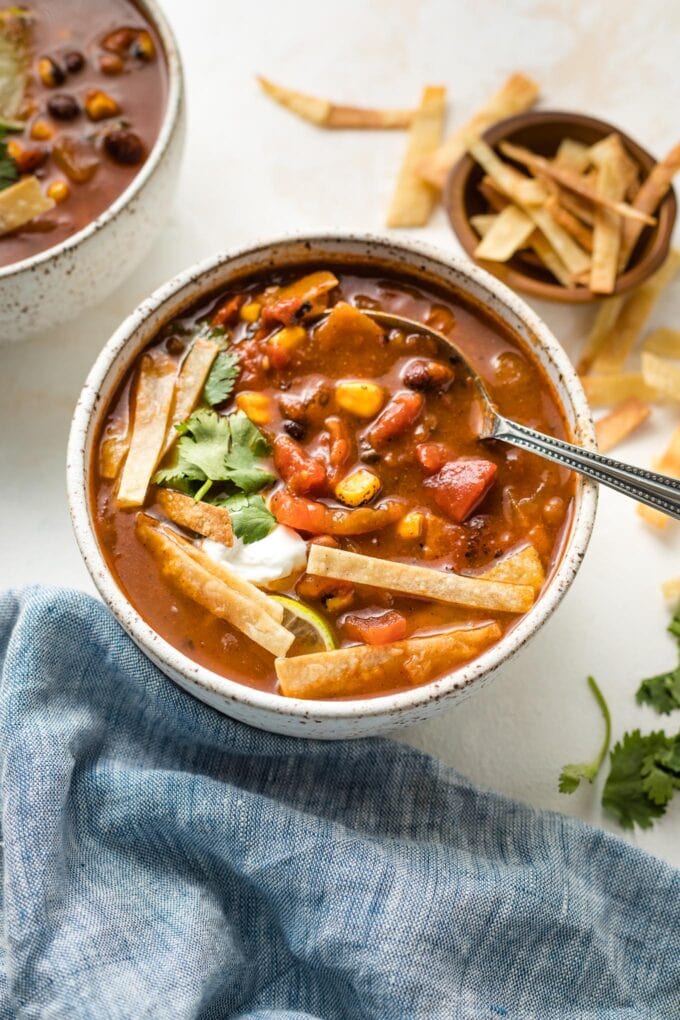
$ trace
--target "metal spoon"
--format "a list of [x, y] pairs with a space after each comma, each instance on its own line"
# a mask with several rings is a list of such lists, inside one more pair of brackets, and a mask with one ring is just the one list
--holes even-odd
[[500, 440], [525, 449], [574, 470], [587, 477], [680, 520], [680, 481], [645, 469], [623, 463], [542, 433], [506, 418], [498, 411], [481, 378], [458, 347], [447, 337], [423, 323], [395, 314], [363, 308], [362, 312], [380, 325], [428, 335], [453, 348], [474, 381], [482, 402], [482, 421], [479, 438]]

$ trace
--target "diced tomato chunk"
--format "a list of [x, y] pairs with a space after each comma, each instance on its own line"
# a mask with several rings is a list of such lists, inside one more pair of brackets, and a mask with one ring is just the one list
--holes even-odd
[[407, 622], [405, 617], [399, 612], [392, 610], [373, 610], [365, 612], [346, 615], [342, 623], [342, 630], [350, 640], [357, 640], [372, 645], [381, 645], [401, 640], [407, 635]]
[[372, 446], [379, 446], [400, 435], [404, 432], [416, 421], [424, 406], [424, 397], [419, 393], [407, 390], [403, 390], [396, 393], [369, 429], [366, 435], [368, 440]]
[[279, 474], [286, 483], [290, 491], [296, 494], [308, 494], [322, 491], [326, 484], [326, 471], [324, 465], [318, 460], [306, 453], [304, 449], [293, 439], [285, 435], [278, 435], [274, 441], [273, 447], [274, 463]]
[[297, 315], [302, 307], [305, 303], [305, 299], [301, 296], [295, 296], [282, 299], [269, 305], [265, 305], [262, 310], [260, 318], [262, 326], [267, 329], [275, 324], [289, 325], [295, 321]]
[[449, 459], [450, 453], [444, 445], [439, 443], [421, 443], [416, 446], [416, 456], [420, 464], [425, 471], [431, 474], [440, 470]]
[[236, 295], [225, 302], [215, 313], [212, 318], [211, 323], [211, 327], [224, 327], [233, 323], [245, 299], [245, 295]]
[[493, 485], [497, 471], [497, 465], [484, 459], [466, 458], [447, 462], [435, 475], [423, 481], [424, 487], [429, 489], [436, 504], [449, 517], [457, 523], [462, 523], [482, 501]]
[[321, 535], [353, 535], [362, 534], [381, 529], [401, 518], [404, 512], [404, 506], [399, 500], [387, 501], [374, 508], [365, 507], [354, 510], [334, 509], [320, 502], [290, 493], [287, 489], [283, 488], [275, 492], [270, 501], [270, 508], [278, 522], [298, 530]]

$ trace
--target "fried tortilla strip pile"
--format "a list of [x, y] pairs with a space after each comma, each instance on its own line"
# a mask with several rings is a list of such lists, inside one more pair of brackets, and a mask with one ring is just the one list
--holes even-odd
[[[653, 466], [655, 470], [680, 480], [680, 425], [677, 426], [665, 451]], [[647, 523], [659, 529], [665, 529], [671, 519], [661, 511], [640, 503], [637, 508], [638, 512]]]
[[537, 595], [545, 581], [545, 572], [539, 554], [533, 545], [529, 544], [494, 563], [492, 567], [485, 569], [478, 577], [488, 580], [510, 584], [530, 586]]
[[257, 76], [257, 80], [265, 93], [285, 108], [305, 120], [320, 127], [340, 129], [401, 129], [409, 127], [414, 117], [414, 110], [396, 110], [377, 109], [338, 105], [330, 101], [280, 86], [261, 76]]
[[388, 213], [387, 227], [417, 227], [427, 223], [437, 199], [437, 191], [419, 175], [417, 168], [424, 156], [434, 151], [441, 140], [445, 115], [446, 89], [438, 86], [427, 86], [423, 91], [421, 101], [411, 124], [406, 151]]
[[524, 613], [531, 607], [534, 601], [534, 590], [528, 585], [508, 584], [439, 571], [433, 568], [405, 564], [312, 544], [306, 572], [313, 575], [327, 576], [373, 587], [384, 588], [418, 597], [497, 612]]
[[374, 693], [409, 683], [414, 686], [425, 683], [439, 674], [475, 657], [487, 646], [501, 637], [501, 630], [496, 622], [479, 627], [454, 630], [433, 636], [409, 639], [381, 646], [361, 645], [351, 646], [332, 651], [277, 659], [275, 665], [281, 692], [285, 696], [306, 699], [322, 699]]
[[528, 77], [516, 72], [508, 78], [500, 90], [487, 101], [475, 114], [435, 151], [422, 159], [418, 169], [423, 179], [439, 190], [443, 189], [450, 170], [465, 152], [469, 139], [480, 135], [496, 122], [527, 110], [536, 102], [539, 92], [538, 85]]
[[[221, 570], [215, 571], [213, 562], [199, 549], [156, 523], [144, 514], [139, 514], [137, 521], [137, 533], [140, 539], [158, 560], [162, 574], [185, 595], [219, 618], [225, 620], [275, 656], [284, 656], [294, 641], [294, 635], [280, 624], [261, 604], [262, 593], [234, 575], [221, 565]], [[252, 596], [249, 588], [255, 589]]]
[[178, 436], [175, 426], [189, 417], [198, 403], [212, 365], [220, 349], [220, 345], [216, 341], [197, 336], [182, 363], [177, 381], [171, 419], [164, 442], [163, 455], [171, 448]]
[[632, 397], [616, 405], [611, 412], [598, 420], [595, 424], [595, 428], [600, 452], [605, 453], [611, 450], [626, 438], [646, 421], [650, 413], [650, 406], [636, 397]]
[[117, 496], [118, 503], [125, 507], [141, 506], [145, 499], [150, 480], [162, 454], [175, 388], [176, 365], [168, 356], [147, 354], [142, 358], [135, 391], [133, 426], [129, 450], [122, 473]]
[[226, 508], [201, 501], [177, 491], [160, 488], [155, 498], [168, 519], [179, 525], [229, 547], [233, 544], [233, 532], [229, 513]]

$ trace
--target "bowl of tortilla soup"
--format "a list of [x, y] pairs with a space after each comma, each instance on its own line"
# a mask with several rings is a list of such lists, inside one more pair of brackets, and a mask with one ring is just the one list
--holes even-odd
[[[211, 259], [171, 280], [128, 318], [105, 346], [86, 381], [73, 421], [68, 454], [69, 500], [77, 541], [100, 593], [129, 635], [166, 674], [190, 692], [227, 714], [270, 731], [326, 738], [360, 736], [420, 720], [480, 687], [538, 630], [560, 601], [579, 568], [593, 526], [596, 488], [568, 470], [510, 446], [478, 439], [479, 397], [453, 343], [479, 372], [502, 413], [545, 432], [593, 447], [593, 425], [582, 389], [566, 355], [542, 322], [520, 299], [482, 269], [422, 246], [348, 235], [279, 240]], [[394, 313], [434, 328], [441, 337], [379, 324], [379, 312]]]

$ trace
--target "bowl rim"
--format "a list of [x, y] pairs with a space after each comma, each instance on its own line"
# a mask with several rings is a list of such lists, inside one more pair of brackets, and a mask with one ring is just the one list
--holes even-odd
[[151, 24], [160, 37], [167, 65], [168, 87], [164, 114], [157, 137], [145, 163], [123, 191], [95, 218], [78, 231], [57, 244], [19, 261], [0, 267], [0, 281], [6, 280], [42, 264], [78, 247], [116, 218], [143, 188], [156, 171], [173, 137], [180, 115], [184, 91], [182, 62], [176, 38], [157, 0], [133, 0], [134, 4]]
[[[502, 263], [502, 282], [535, 297], [565, 304], [585, 304], [627, 293], [647, 280], [660, 266], [668, 255], [678, 208], [675, 191], [672, 184], [657, 209], [657, 223], [650, 250], [642, 261], [629, 267], [618, 277], [614, 291], [606, 295], [595, 293], [588, 287], [565, 287], [556, 282], [539, 280], [506, 263]], [[565, 122], [601, 131], [603, 136], [616, 132], [637, 162], [645, 161], [652, 167], [658, 160], [635, 139], [612, 123], [584, 113], [565, 110], [544, 110], [530, 110], [504, 119], [492, 125], [483, 132], [482, 138], [492, 145], [521, 128], [537, 126], [546, 123]], [[469, 224], [464, 198], [467, 181], [476, 164], [469, 154], [464, 153], [449, 171], [444, 190], [444, 205], [451, 229], [467, 256], [474, 261], [473, 250], [479, 241]]]
[[[509, 632], [475, 660], [429, 683], [396, 693], [336, 701], [294, 699], [261, 690], [216, 674], [183, 654], [147, 624], [115, 580], [98, 545], [90, 513], [87, 447], [92, 428], [102, 410], [100, 391], [119, 356], [143, 334], [149, 318], [174, 299], [178, 306], [186, 307], [187, 292], [192, 290], [190, 304], [201, 299], [201, 290], [195, 286], [209, 273], [238, 259], [257, 258], [269, 250], [336, 243], [372, 246], [429, 260], [468, 279], [515, 316], [535, 339], [537, 349], [545, 351], [560, 377], [573, 412], [580, 440], [586, 448], [596, 449], [595, 431], [586, 396], [570, 359], [553, 334], [526, 302], [493, 276], [468, 260], [426, 243], [352, 231], [303, 234], [289, 233], [210, 256], [182, 271], [160, 287], [124, 320], [101, 350], [85, 382], [74, 412], [68, 443], [66, 475], [69, 510], [77, 542], [91, 578], [107, 606], [134, 641], [164, 671], [179, 674], [187, 684], [218, 696], [224, 702], [237, 703], [251, 709], [258, 719], [265, 715], [322, 723], [402, 716], [459, 694], [513, 656], [553, 613], [576, 575], [586, 551], [593, 528], [597, 503], [597, 485], [581, 477], [571, 529], [560, 560], [545, 590], [530, 611]], [[214, 289], [214, 282], [204, 292]]]

